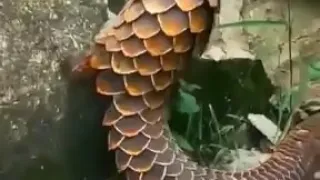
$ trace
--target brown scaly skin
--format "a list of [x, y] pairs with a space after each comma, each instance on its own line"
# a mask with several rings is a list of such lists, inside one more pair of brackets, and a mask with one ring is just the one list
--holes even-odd
[[216, 170], [201, 166], [193, 161], [178, 148], [169, 131], [165, 111], [169, 100], [171, 86], [176, 82], [178, 73], [196, 47], [199, 54], [208, 40], [213, 20], [213, 14], [217, 12], [217, 2], [205, 0], [129, 0], [112, 24], [102, 29], [96, 38], [91, 52], [84, 61], [75, 67], [76, 71], [85, 72], [89, 69], [93, 69], [97, 72], [96, 85], [97, 92], [104, 95], [113, 97], [113, 102], [104, 117], [103, 125], [109, 127], [109, 149], [116, 151], [116, 163], [119, 171], [125, 173], [128, 180], [148, 179], [153, 180], [185, 180], [189, 179], [218, 180], [230, 179], [263, 180], [297, 180], [302, 178], [313, 159], [317, 140], [320, 136], [314, 133], [314, 128], [320, 128], [315, 122], [319, 115], [311, 115], [311, 121], [307, 120], [292, 130], [282, 143], [278, 146], [270, 159], [256, 168], [239, 172], [232, 172]]

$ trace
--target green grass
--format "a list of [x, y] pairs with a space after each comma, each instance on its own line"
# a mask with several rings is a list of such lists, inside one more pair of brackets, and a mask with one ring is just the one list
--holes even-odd
[[[248, 120], [243, 116], [236, 114], [230, 114], [226, 117], [233, 119], [233, 123], [225, 124], [221, 124], [221, 120], [217, 119], [215, 112], [211, 104], [207, 105], [197, 101], [196, 97], [191, 94], [196, 90], [202, 89], [198, 85], [190, 84], [181, 80], [175, 107], [176, 111], [182, 114], [187, 114], [187, 127], [184, 134], [173, 133], [180, 147], [185, 150], [193, 153], [197, 157], [201, 164], [210, 165], [218, 163], [222, 157], [232, 149], [238, 149], [239, 145], [234, 137], [239, 133], [246, 134], [244, 132], [248, 131]], [[312, 57], [313, 59], [312, 63], [306, 64], [302, 64], [300, 68], [301, 74], [301, 81], [298, 87], [294, 87], [288, 92], [280, 91], [276, 104], [272, 104], [277, 111], [274, 117], [274, 119], [280, 129], [284, 129], [282, 137], [286, 135], [291, 125], [291, 115], [292, 111], [291, 107], [295, 107], [299, 105], [305, 96], [307, 84], [312, 81], [320, 81], [320, 57]], [[229, 28], [242, 26], [281, 25], [289, 26], [286, 21], [244, 21], [234, 23], [222, 24], [217, 28]], [[204, 115], [203, 111], [209, 111], [211, 116]], [[207, 141], [204, 141], [204, 137], [206, 137]], [[284, 127], [280, 126], [285, 123]]]

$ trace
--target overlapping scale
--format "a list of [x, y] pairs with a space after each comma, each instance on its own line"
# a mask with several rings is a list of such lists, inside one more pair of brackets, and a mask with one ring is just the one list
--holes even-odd
[[138, 71], [137, 70], [135, 67], [132, 59], [124, 56], [122, 53], [123, 52], [116, 52], [112, 54], [111, 62], [111, 66], [114, 72], [118, 74], [123, 74], [121, 75], [130, 74]]
[[160, 137], [156, 139], [152, 139], [149, 144], [148, 146], [148, 150], [149, 150], [155, 153], [162, 153], [168, 148], [168, 144], [166, 139], [164, 139], [161, 135]]
[[170, 71], [178, 69], [179, 64], [181, 59], [180, 60], [181, 56], [179, 54], [175, 53], [172, 51], [160, 57], [161, 63], [163, 70], [164, 71]]
[[266, 168], [265, 166], [261, 166], [257, 168], [258, 174], [265, 178], [272, 180], [274, 179], [275, 180], [277, 179], [277, 175], [276, 177], [272, 172], [271, 174], [272, 170], [270, 169], [266, 169]]
[[116, 109], [113, 103], [111, 105], [105, 113], [103, 120], [103, 125], [105, 126], [109, 126], [113, 125], [117, 122], [123, 117]]
[[186, 161], [184, 165], [186, 169], [192, 170], [196, 170], [198, 167], [197, 163], [193, 161], [189, 160], [187, 162]]
[[113, 127], [109, 132], [108, 138], [108, 142], [109, 150], [112, 150], [119, 147], [120, 143], [126, 138], [115, 129]]
[[129, 23], [135, 20], [141, 16], [145, 11], [145, 10], [142, 3], [140, 1], [136, 1], [134, 2], [133, 2], [131, 6], [125, 10], [123, 16], [124, 16], [124, 20], [128, 23]]
[[119, 41], [117, 40], [115, 36], [111, 35], [113, 36], [109, 35], [111, 36], [107, 36], [105, 39], [105, 49], [110, 52], [117, 52], [121, 50], [121, 46]]
[[172, 150], [169, 146], [164, 152], [160, 153], [158, 153], [158, 155], [156, 159], [156, 163], [160, 165], [167, 166], [171, 164], [175, 161], [176, 154], [175, 154], [174, 150]]
[[282, 144], [283, 148], [282, 148], [278, 151], [280, 152], [284, 151], [283, 154], [293, 157], [294, 157], [299, 154], [300, 154], [301, 148], [302, 147], [296, 146], [300, 144], [296, 144], [298, 143], [292, 139], [290, 139], [290, 140], [283, 143]]
[[122, 95], [118, 95], [114, 96], [113, 101], [113, 103], [115, 107], [122, 115], [127, 116], [133, 115], [143, 111], [143, 110], [147, 109], [147, 107], [143, 101], [141, 97], [135, 96], [131, 96], [127, 94], [120, 94]]
[[148, 13], [145, 13], [135, 21], [132, 23], [132, 27], [133, 31], [138, 38], [145, 39], [152, 38], [150, 37], [154, 36], [160, 32], [160, 25], [158, 22], [156, 17]]
[[[284, 159], [284, 157], [273, 157], [264, 164], [263, 165], [263, 167], [270, 165], [268, 164], [272, 165], [273, 168], [277, 169], [278, 178], [282, 176], [284, 179], [290, 177], [288, 176], [291, 170], [292, 171], [297, 171], [295, 162], [289, 159]], [[262, 167], [262, 166], [260, 167], [261, 169]]]
[[144, 110], [140, 113], [141, 119], [145, 121], [147, 123], [153, 125], [161, 120], [163, 116], [164, 111], [162, 110], [165, 110], [161, 107], [163, 106], [160, 107], [155, 109], [149, 109], [149, 108]]
[[173, 71], [161, 71], [151, 76], [152, 83], [154, 87], [157, 91], [159, 91], [163, 90], [167, 88], [172, 84], [174, 79], [173, 75]]
[[[293, 136], [291, 137], [298, 141], [302, 141], [308, 139], [312, 136], [313, 136], [311, 132], [312, 131], [310, 131], [307, 129], [299, 129], [296, 131], [292, 131], [292, 133], [290, 133], [290, 136]], [[309, 126], [309, 123], [308, 124]]]
[[158, 154], [155, 153], [148, 150], [145, 150], [140, 154], [136, 156], [133, 156], [131, 161], [129, 165], [129, 168], [137, 172], [146, 172], [150, 170], [154, 164], [156, 159], [158, 155]]
[[100, 72], [97, 76], [96, 83], [97, 92], [104, 95], [108, 95], [110, 96], [115, 95], [119, 95], [125, 93], [125, 89], [124, 85], [123, 78], [122, 76], [115, 73], [110, 69]]
[[173, 49], [175, 53], [184, 53], [190, 50], [193, 43], [193, 39], [189, 37], [193, 36], [192, 35], [190, 31], [187, 30], [178, 35], [173, 38]]
[[260, 179], [271, 179], [271, 180], [275, 177], [266, 172], [265, 168], [262, 166], [258, 166], [260, 167], [256, 168], [257, 173], [256, 177]]
[[177, 155], [177, 160], [181, 161], [182, 162], [187, 162], [188, 161], [188, 157], [182, 152], [178, 152]]
[[[175, 142], [174, 137], [173, 137], [171, 132], [170, 132], [168, 128], [164, 128], [164, 130], [163, 135], [166, 140], [167, 138], [170, 147], [175, 147]], [[177, 158], [178, 158], [180, 153], [179, 152], [178, 150], [177, 152]]]
[[[114, 28], [118, 28], [119, 27], [125, 22], [124, 19], [124, 18], [122, 13], [119, 13], [113, 20], [112, 25]], [[131, 1], [130, 3], [132, 3]]]
[[200, 167], [198, 166], [195, 172], [195, 176], [206, 176], [207, 174], [207, 169], [203, 167]]
[[203, 8], [205, 7], [199, 7], [189, 12], [189, 17], [190, 31], [193, 33], [199, 33], [203, 31], [207, 28], [208, 24], [208, 16], [207, 11]]
[[124, 151], [126, 153], [133, 156], [136, 156], [140, 154], [145, 151], [145, 150], [148, 146], [151, 140], [152, 139], [148, 138], [141, 134], [139, 134], [133, 137], [126, 137], [120, 144], [120, 149]]
[[143, 131], [141, 132], [147, 137], [153, 139], [158, 139], [160, 138], [166, 140], [163, 136], [162, 138], [163, 130], [163, 122], [161, 121], [159, 121], [153, 124], [147, 124]]
[[175, 177], [180, 176], [183, 171], [184, 167], [184, 164], [182, 162], [178, 161], [174, 161], [173, 163], [168, 166], [167, 167], [167, 176], [171, 176]]
[[137, 70], [140, 74], [140, 75], [145, 76], [149, 76], [154, 74], [160, 71], [162, 67], [160, 61], [158, 57], [153, 57], [148, 53], [146, 53], [133, 59], [134, 65]]
[[121, 41], [120, 46], [122, 51], [125, 56], [133, 58], [133, 57], [137, 57], [137, 56], [141, 55], [147, 51], [145, 47], [144, 46], [143, 42], [138, 38], [135, 36], [133, 36], [128, 39]]
[[[274, 176], [270, 179], [274, 178], [273, 179], [281, 178], [282, 175], [278, 168], [270, 161], [271, 162], [265, 163], [264, 167], [265, 167], [267, 172], [271, 175]], [[237, 174], [236, 178], [241, 178], [240, 174], [241, 175], [244, 173], [237, 173], [236, 176]]]
[[94, 45], [92, 52], [92, 53], [91, 57], [89, 61], [89, 65], [91, 68], [103, 70], [101, 69], [107, 69], [111, 68], [111, 53], [105, 51], [105, 47], [99, 44], [100, 45], [96, 44], [98, 45]]
[[117, 149], [115, 153], [115, 160], [117, 168], [121, 171], [126, 169], [129, 165], [132, 158], [132, 156], [119, 149]]
[[178, 35], [189, 28], [189, 24], [188, 15], [180, 10], [179, 8], [175, 7], [163, 13], [158, 15], [158, 20], [160, 24], [162, 31], [168, 36], [176, 36]]
[[117, 40], [120, 41], [127, 39], [135, 34], [133, 33], [135, 32], [133, 32], [131, 24], [125, 23], [123, 24], [117, 28], [114, 29], [114, 35]]
[[147, 125], [140, 117], [139, 115], [135, 115], [131, 116], [126, 116], [117, 121], [114, 125], [114, 128], [123, 135], [127, 137], [132, 137], [136, 136], [143, 130], [144, 130]]
[[194, 172], [187, 169], [184, 169], [182, 173], [179, 175], [177, 179], [180, 180], [194, 180], [195, 177]]
[[167, 170], [166, 166], [163, 166], [155, 164], [150, 170], [142, 174], [142, 178], [140, 179], [147, 180], [152, 180], [156, 179], [163, 180], [165, 178]]
[[[307, 139], [310, 139], [311, 138], [310, 134], [305, 135], [307, 136], [301, 135], [303, 136], [298, 135], [297, 132], [295, 133], [289, 133], [287, 136], [286, 141], [281, 142], [281, 144], [285, 145], [287, 147], [294, 148], [298, 150], [300, 150], [301, 149], [303, 145], [308, 144], [308, 141], [304, 141]], [[304, 136], [304, 139], [303, 138]]]
[[195, 176], [194, 180], [207, 180], [203, 177], [199, 176]]
[[[108, 139], [109, 149], [116, 149], [116, 165], [121, 172], [125, 170], [127, 179], [132, 180], [144, 179], [167, 180], [193, 180], [224, 179], [245, 178], [249, 180], [254, 179], [263, 179], [288, 178], [291, 174], [291, 178], [298, 179], [304, 173], [303, 158], [309, 155], [302, 151], [311, 143], [305, 139], [311, 139], [309, 131], [305, 134], [301, 133], [292, 134], [281, 146], [270, 160], [257, 168], [239, 173], [211, 170], [201, 167], [180, 150], [175, 148], [177, 146], [167, 128], [167, 123], [165, 117], [165, 101], [169, 94], [168, 88], [176, 81], [176, 71], [180, 70], [189, 57], [191, 52], [198, 49], [202, 52], [209, 36], [209, 29], [212, 22], [208, 1], [198, 0], [130, 0], [110, 26], [106, 27], [95, 38], [96, 45], [92, 52], [89, 62], [90, 67], [101, 70], [97, 76], [96, 83], [97, 92], [104, 95], [113, 96], [113, 102], [104, 117], [103, 125], [110, 127]], [[217, 6], [216, 0], [209, 0], [212, 6]], [[312, 129], [312, 125], [304, 127]]]
[[[213, 169], [209, 169], [208, 168], [207, 173], [206, 179], [218, 179], [218, 172], [221, 170]], [[242, 176], [240, 177], [245, 177], [243, 176]]]
[[148, 76], [141, 76], [141, 75], [137, 73], [133, 73], [135, 74], [132, 74], [124, 76], [124, 79], [125, 87], [129, 95], [134, 96], [140, 96], [148, 93], [153, 90], [153, 86], [151, 80], [152, 79]]
[[149, 13], [154, 14], [163, 13], [167, 11], [171, 8], [175, 6], [175, 0], [163, 0], [159, 1], [151, 0], [142, 0], [142, 2], [144, 6]]
[[106, 38], [108, 35], [110, 27], [109, 25], [109, 28], [105, 28], [101, 30], [98, 34], [94, 36], [94, 42], [98, 45], [105, 45]]
[[127, 1], [119, 12], [118, 15], [118, 16], [122, 16], [127, 9], [131, 7], [134, 2], [136, 2], [136, 0], [127, 0]]
[[126, 175], [127, 180], [136, 180], [140, 179], [140, 178], [142, 175], [142, 173], [134, 171], [134, 170], [128, 168], [125, 173]]
[[154, 109], [158, 108], [162, 105], [164, 104], [165, 98], [167, 98], [169, 94], [170, 93], [166, 90], [162, 90], [158, 91], [153, 91], [146, 93], [143, 97], [143, 99], [145, 103], [150, 109]]
[[201, 6], [204, 2], [204, 0], [175, 0], [177, 4], [180, 8], [182, 10], [187, 12], [192, 10], [196, 8], [197, 7]]
[[164, 34], [164, 33], [161, 32], [156, 35], [150, 38], [144, 40], [143, 42], [146, 49], [152, 56], [159, 56], [163, 55], [167, 53], [171, 50], [173, 49], [172, 43], [172, 39]]

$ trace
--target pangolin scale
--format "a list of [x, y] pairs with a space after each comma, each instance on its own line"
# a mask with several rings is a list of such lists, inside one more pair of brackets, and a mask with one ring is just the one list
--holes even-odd
[[294, 128], [286, 137], [276, 149], [271, 158], [257, 167], [243, 171], [235, 172], [217, 170], [201, 166], [190, 159], [176, 144], [167, 125], [168, 116], [166, 109], [167, 105], [170, 101], [171, 88], [191, 55], [195, 53], [200, 54], [208, 40], [214, 19], [214, 14], [218, 12], [219, 2], [214, 0], [129, 0], [113, 21], [96, 35], [93, 47], [84, 64], [98, 72], [96, 79], [96, 88], [98, 93], [107, 96], [112, 96], [113, 100], [103, 119], [103, 125], [109, 127], [108, 141], [110, 150], [114, 150], [116, 155], [116, 164], [119, 171], [125, 173], [127, 180], [255, 180], [295, 180], [302, 179], [316, 154], [314, 149], [319, 147], [319, 141], [320, 133], [314, 130], [320, 127], [316, 122], [320, 115], [312, 114], [309, 119]]

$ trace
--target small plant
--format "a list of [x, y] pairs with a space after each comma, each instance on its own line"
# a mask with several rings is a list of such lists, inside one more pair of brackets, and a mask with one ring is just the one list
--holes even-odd
[[[197, 101], [194, 92], [203, 89], [199, 86], [194, 84], [190, 84], [183, 80], [180, 80], [180, 87], [178, 90], [178, 97], [175, 102], [175, 110], [182, 114], [187, 114], [187, 126], [185, 132], [181, 134], [173, 132], [174, 137], [181, 148], [195, 155], [201, 164], [212, 166], [220, 162], [222, 156], [230, 152], [231, 149], [237, 149], [240, 147], [235, 137], [240, 133], [248, 131], [248, 125], [251, 122], [242, 116], [237, 114], [230, 114], [226, 115], [226, 118], [233, 119], [232, 123], [227, 124], [223, 124], [220, 122], [226, 122], [222, 119], [217, 119], [213, 106], [210, 104]], [[302, 64], [300, 68], [300, 82], [297, 87], [293, 87], [288, 91], [279, 93], [272, 105], [277, 111], [277, 113], [273, 115], [272, 119], [276, 119], [276, 125], [279, 129], [283, 129], [282, 135], [277, 142], [279, 142], [287, 133], [292, 123], [290, 117], [293, 107], [296, 107], [303, 100], [310, 82], [320, 82], [320, 61], [319, 57], [315, 58], [311, 59], [302, 62], [311, 62], [308, 64]], [[243, 21], [239, 22], [224, 24], [218, 26], [218, 28], [229, 28], [243, 26], [280, 25], [288, 27], [291, 26], [290, 21]], [[259, 128], [264, 124], [258, 122], [255, 127], [259, 130], [263, 129], [263, 127]], [[244, 82], [243, 87], [251, 87], [249, 83]]]
[[[190, 84], [183, 80], [180, 80], [180, 87], [178, 90], [178, 97], [175, 104], [175, 107], [178, 112], [182, 114], [187, 114], [188, 119], [187, 123], [187, 127], [183, 136], [173, 131], [173, 134], [177, 142], [181, 148], [195, 155], [199, 160], [201, 164], [210, 165], [218, 163], [221, 158], [221, 155], [223, 155], [229, 151], [229, 149], [235, 149], [238, 147], [236, 142], [230, 136], [235, 133], [241, 128], [243, 129], [243, 124], [239, 126], [234, 124], [225, 125], [221, 126], [215, 115], [214, 109], [213, 109], [211, 104], [206, 105], [200, 102], [197, 102], [196, 97], [192, 93], [196, 90], [202, 89], [198, 85]], [[205, 110], [210, 112], [210, 116], [203, 116]]]

